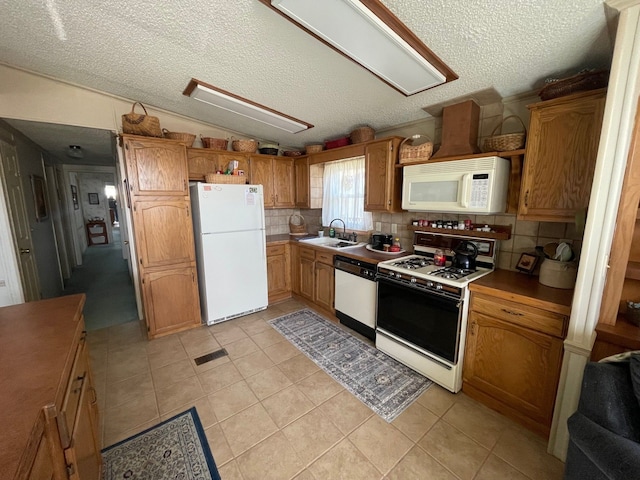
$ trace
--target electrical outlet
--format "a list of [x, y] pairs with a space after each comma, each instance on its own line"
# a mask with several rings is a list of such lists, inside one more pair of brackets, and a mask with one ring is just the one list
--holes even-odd
[[397, 224], [393, 223], [392, 225], [391, 223], [391, 232], [392, 234], [396, 234], [397, 232]]
[[0, 280], [0, 287], [6, 287], [6, 281], [4, 280]]
[[381, 230], [381, 222], [375, 222], [375, 228], [377, 232], [380, 232]]

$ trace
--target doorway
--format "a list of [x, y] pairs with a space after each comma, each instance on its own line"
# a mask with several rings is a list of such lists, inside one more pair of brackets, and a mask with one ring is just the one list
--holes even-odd
[[[117, 201], [118, 157], [115, 133], [110, 131], [38, 122], [5, 119], [0, 121], [0, 133], [7, 133], [18, 147], [17, 151], [22, 153], [25, 145], [32, 149], [39, 149], [49, 161], [44, 167], [54, 167], [56, 174], [56, 191], [49, 193], [51, 198], [59, 198], [60, 202], [50, 201], [51, 209], [57, 208], [66, 228], [56, 231], [57, 236], [63, 235], [67, 248], [72, 245], [81, 255], [66, 255], [71, 265], [71, 275], [60, 268], [65, 284], [63, 295], [85, 293], [87, 297], [84, 313], [87, 330], [93, 330], [140, 319], [139, 309], [130, 271], [124, 252], [128, 247], [115, 224], [109, 221], [111, 229], [117, 231], [108, 244], [88, 248], [86, 225], [91, 208], [102, 207], [105, 216], [110, 220], [109, 195], [112, 191], [115, 203], [114, 220], [119, 223], [123, 217]], [[82, 183], [71, 179], [90, 178], [95, 171], [96, 188], [83, 188]], [[70, 145], [80, 145], [83, 153], [81, 157], [66, 155]], [[11, 215], [19, 211], [18, 207], [5, 201], [7, 213]], [[0, 248], [16, 253], [15, 245], [7, 245], [0, 237]], [[24, 189], [19, 196], [26, 204], [34, 198], [26, 193]], [[18, 157], [14, 163], [19, 169], [22, 161]], [[59, 248], [54, 241], [50, 248]], [[88, 194], [98, 192], [98, 196]], [[18, 254], [13, 254], [19, 260]], [[108, 178], [104, 175], [109, 172]]]

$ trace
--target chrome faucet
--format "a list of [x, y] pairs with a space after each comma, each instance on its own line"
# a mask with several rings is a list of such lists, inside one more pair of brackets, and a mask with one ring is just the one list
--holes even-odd
[[341, 219], [340, 218], [336, 218], [332, 220], [331, 221], [329, 226], [330, 230], [334, 221], [338, 221], [342, 222], [343, 226], [343, 231], [342, 236], [339, 234], [336, 235], [338, 239], [346, 240], [346, 226], [345, 222]]

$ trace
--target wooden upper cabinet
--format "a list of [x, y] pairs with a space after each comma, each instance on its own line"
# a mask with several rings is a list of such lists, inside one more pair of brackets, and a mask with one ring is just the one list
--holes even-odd
[[238, 169], [244, 171], [247, 178], [249, 178], [250, 172], [250, 167], [248, 155], [240, 152], [228, 152], [202, 148], [187, 148], [189, 179], [193, 181], [205, 181], [205, 174], [214, 173], [220, 170], [224, 172], [227, 170], [230, 161], [234, 160], [238, 161]]
[[280, 208], [291, 208], [295, 206], [294, 161], [292, 158], [288, 158], [269, 156], [252, 156], [250, 160], [251, 164], [251, 184], [259, 184], [263, 185], [264, 199], [265, 207]]
[[134, 206], [133, 213], [137, 254], [141, 265], [146, 268], [195, 262], [195, 257], [193, 229], [189, 203], [183, 200], [170, 201], [164, 200], [162, 201], [137, 201]]
[[531, 114], [526, 150], [518, 214], [518, 219], [553, 222], [574, 222], [577, 214], [582, 214], [587, 210], [592, 184], [605, 104], [605, 90], [594, 90], [537, 103], [529, 106]]
[[308, 156], [301, 158], [294, 159], [295, 192], [295, 207], [302, 208], [310, 208], [310, 169]]
[[291, 158], [282, 158], [276, 157], [272, 159], [273, 165], [273, 178], [275, 194], [275, 202], [273, 206], [286, 208], [287, 207], [295, 207], [294, 160]]
[[365, 149], [365, 211], [380, 211], [385, 212], [400, 211], [401, 205], [402, 171], [396, 168], [398, 140], [392, 138], [366, 144]]
[[125, 153], [127, 161], [127, 170], [129, 183], [132, 195], [188, 196], [188, 170], [186, 146], [182, 143], [165, 139], [143, 138], [136, 136], [123, 135]]
[[231, 161], [238, 161], [238, 170], [244, 171], [244, 174], [248, 179], [250, 175], [250, 163], [248, 154], [246, 154], [239, 152], [230, 152], [226, 153], [218, 153], [218, 169], [224, 172], [226, 172], [228, 168]]
[[273, 181], [273, 173], [271, 161], [271, 158], [259, 157], [251, 157], [251, 169], [250, 184], [263, 185], [263, 189], [264, 203], [265, 207], [273, 207], [275, 204], [275, 195]]
[[187, 148], [187, 156], [188, 164], [189, 180], [196, 181], [204, 181], [205, 175], [209, 173], [215, 173], [218, 169], [218, 152], [214, 150], [201, 148]]

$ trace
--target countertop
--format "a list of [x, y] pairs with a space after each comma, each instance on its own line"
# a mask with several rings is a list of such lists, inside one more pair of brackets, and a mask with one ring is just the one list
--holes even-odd
[[[335, 255], [340, 255], [371, 263], [377, 264], [382, 261], [394, 259], [412, 254], [412, 251], [407, 251], [395, 254], [380, 253], [367, 250], [365, 245], [355, 248], [350, 248], [346, 250], [338, 250], [310, 244], [301, 243], [307, 247], [331, 252]], [[279, 235], [270, 235], [266, 237], [267, 245], [274, 245], [286, 243], [291, 241], [298, 242], [302, 239], [307, 238], [316, 238], [316, 235], [298, 236], [285, 234]]]
[[470, 283], [470, 291], [491, 295], [501, 298], [537, 307], [564, 315], [570, 316], [573, 294], [573, 289], [558, 289], [539, 284], [537, 276], [531, 276], [518, 272], [499, 269]]

